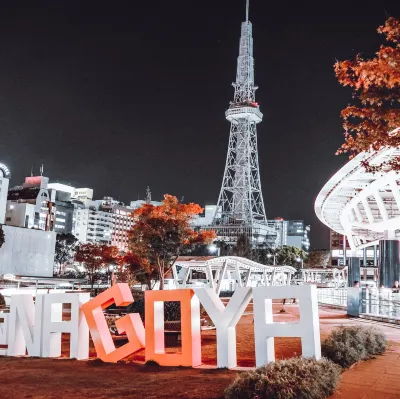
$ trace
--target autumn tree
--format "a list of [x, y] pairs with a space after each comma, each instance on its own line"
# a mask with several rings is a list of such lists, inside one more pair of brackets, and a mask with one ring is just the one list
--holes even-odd
[[76, 237], [70, 233], [63, 233], [57, 235], [56, 239], [55, 252], [55, 256], [54, 261], [57, 267], [55, 269], [55, 274], [61, 275], [63, 265], [72, 262], [74, 259], [77, 243], [78, 241]]
[[[376, 151], [386, 147], [399, 148], [400, 144], [400, 20], [392, 17], [386, 21], [385, 25], [378, 28], [378, 32], [386, 37], [387, 45], [382, 45], [374, 57], [370, 59], [364, 59], [360, 54], [353, 60], [340, 61], [335, 64], [335, 72], [339, 82], [344, 86], [350, 86], [353, 90], [353, 97], [357, 103], [347, 106], [342, 112], [343, 124], [345, 131], [345, 141], [336, 154], [348, 153], [351, 158], [362, 152]], [[376, 165], [370, 165], [367, 159], [362, 163], [369, 173], [380, 170], [400, 170], [400, 156], [389, 161]]]
[[139, 283], [147, 286], [150, 291], [154, 286], [154, 281], [157, 280], [158, 275], [156, 272], [156, 270], [151, 268], [148, 261], [139, 257], [131, 252], [127, 252], [122, 255], [119, 260], [117, 269], [118, 271], [118, 277], [120, 281], [127, 282], [131, 286], [135, 284], [135, 283]]
[[311, 250], [309, 254], [306, 262], [306, 266], [309, 268], [325, 268], [327, 267], [330, 260], [331, 255], [329, 250]]
[[112, 264], [118, 264], [119, 260], [119, 255], [118, 248], [104, 244], [98, 244], [89, 243], [78, 246], [75, 256], [75, 260], [83, 264], [92, 289], [96, 280], [97, 280], [101, 277], [101, 273], [107, 271], [108, 266]]
[[196, 215], [200, 214], [203, 210], [199, 205], [192, 203], [188, 204], [184, 204], [178, 201], [176, 197], [169, 195], [165, 195], [162, 205], [156, 206], [146, 203], [132, 213], [135, 222], [130, 233], [130, 248], [131, 252], [140, 258], [147, 260], [149, 267], [149, 271], [155, 271], [157, 278], [160, 282], [160, 289], [164, 289], [164, 279], [179, 255], [193, 247], [207, 243], [211, 243], [216, 234], [211, 231], [194, 231], [191, 221]]
[[242, 234], [238, 236], [236, 244], [232, 251], [235, 256], [243, 257], [249, 259], [253, 259], [252, 246], [248, 236], [246, 234]]

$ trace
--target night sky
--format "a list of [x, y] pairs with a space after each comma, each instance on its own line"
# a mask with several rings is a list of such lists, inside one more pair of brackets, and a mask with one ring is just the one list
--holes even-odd
[[[36, 175], [43, 162], [45, 175], [51, 180], [94, 189], [96, 198], [108, 195], [125, 202], [144, 196], [146, 186], [150, 185], [155, 201], [166, 192], [203, 205], [217, 203], [224, 167], [229, 135], [229, 124], [223, 116], [232, 99], [241, 23], [245, 16], [245, 0], [191, 1], [80, 1], [2, 2], [0, 12], [0, 160], [8, 165], [12, 174], [11, 186], [21, 184], [33, 164]], [[250, 17], [253, 27], [257, 96], [264, 119], [258, 126], [260, 172], [268, 218], [303, 219], [312, 226], [311, 247], [328, 248], [330, 234], [314, 215], [314, 199], [324, 183], [347, 159], [333, 155], [343, 140], [340, 112], [351, 99], [351, 92], [337, 84], [332, 67], [335, 61], [353, 57], [359, 52], [368, 57], [375, 52], [382, 40], [375, 30], [389, 16], [400, 16], [400, 1], [354, 1], [340, 2], [251, 0]]]

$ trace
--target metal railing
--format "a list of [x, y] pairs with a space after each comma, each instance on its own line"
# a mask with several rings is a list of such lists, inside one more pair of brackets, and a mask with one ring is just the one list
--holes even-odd
[[343, 288], [317, 288], [318, 303], [323, 304], [339, 306], [346, 307], [347, 305], [347, 289]]
[[[395, 292], [391, 289], [382, 289], [367, 287], [362, 287], [360, 290], [360, 305], [359, 309], [360, 315], [377, 317], [387, 319], [400, 320], [400, 292]], [[318, 303], [324, 305], [330, 305], [343, 307], [347, 307], [347, 288], [318, 288], [317, 293]]]
[[396, 319], [400, 320], [400, 293], [394, 292], [390, 289], [362, 288], [361, 307], [360, 311], [362, 314], [383, 317], [391, 319]]

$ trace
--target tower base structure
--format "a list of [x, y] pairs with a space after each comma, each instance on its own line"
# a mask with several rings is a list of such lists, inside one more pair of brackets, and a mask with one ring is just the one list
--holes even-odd
[[348, 277], [347, 275], [348, 281], [348, 287], [353, 287], [356, 281], [360, 282], [360, 259], [354, 255], [354, 256], [349, 257], [348, 260]]
[[387, 288], [392, 287], [395, 281], [400, 281], [400, 258], [399, 241], [394, 239], [384, 239], [379, 241], [379, 287], [383, 286]]

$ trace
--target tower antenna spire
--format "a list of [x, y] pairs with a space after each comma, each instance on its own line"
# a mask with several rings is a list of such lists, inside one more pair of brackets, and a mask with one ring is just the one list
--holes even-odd
[[249, 0], [246, 0], [246, 22], [250, 21], [249, 20]]

